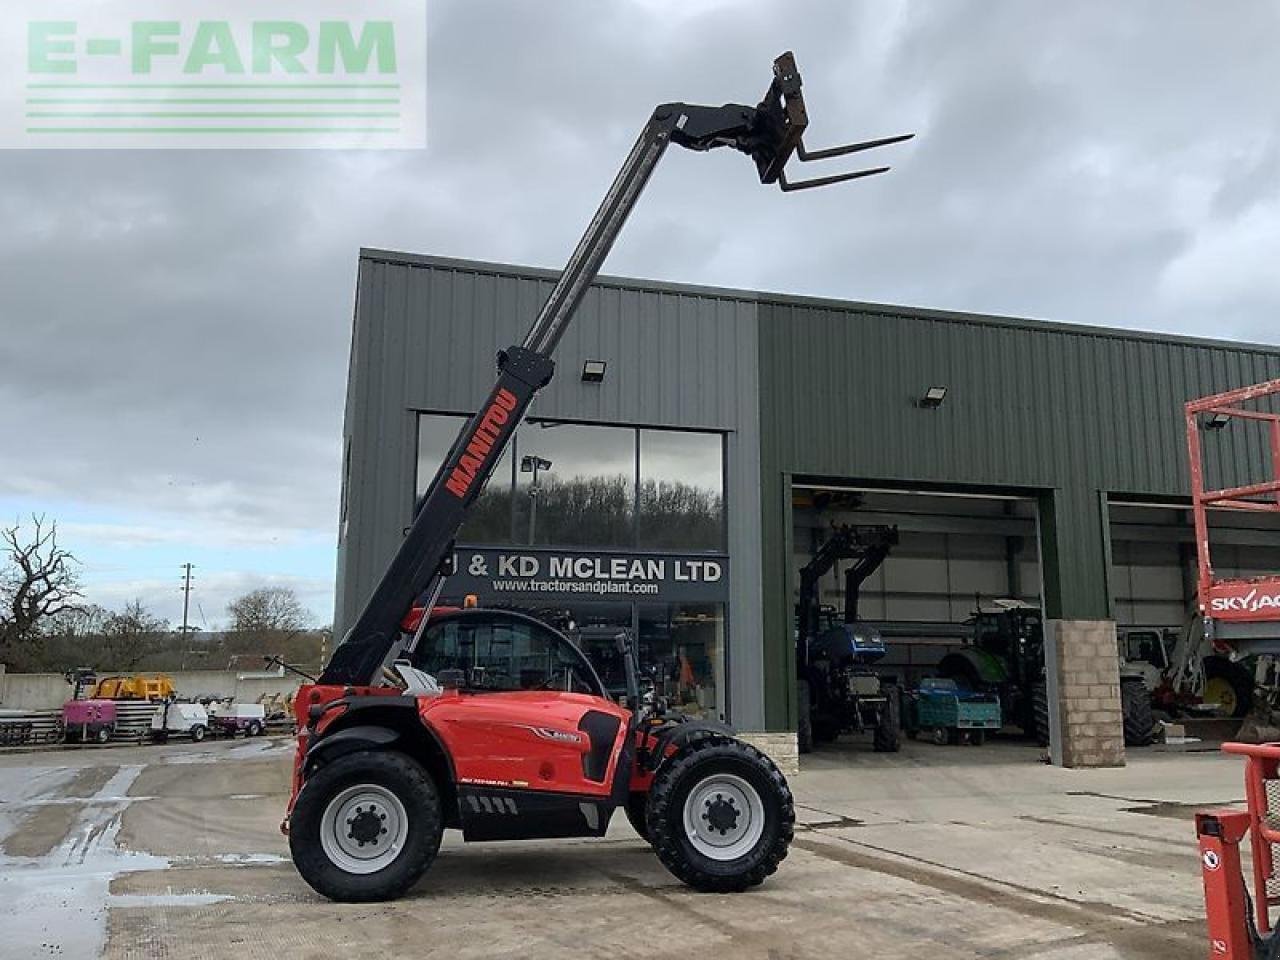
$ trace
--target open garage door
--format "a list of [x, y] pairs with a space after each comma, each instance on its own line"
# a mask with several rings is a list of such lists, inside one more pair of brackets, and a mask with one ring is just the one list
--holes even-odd
[[[1265, 675], [1254, 661], [1234, 664], [1215, 654], [1200, 638], [1194, 616], [1196, 609], [1196, 555], [1192, 517], [1188, 506], [1146, 503], [1132, 499], [1113, 498], [1109, 504], [1111, 553], [1110, 588], [1122, 649], [1129, 665], [1146, 673], [1149, 686], [1156, 691], [1157, 705], [1171, 712], [1189, 712], [1203, 699], [1227, 716], [1242, 717], [1252, 705], [1255, 680]], [[1280, 517], [1219, 509], [1211, 513], [1210, 523], [1215, 565], [1221, 575], [1244, 578], [1273, 574], [1280, 566]]]
[[[944, 743], [983, 742], [990, 728], [976, 728], [970, 737], [966, 714], [992, 716], [990, 701], [995, 701], [1009, 734], [1036, 727], [1047, 737], [1048, 709], [1045, 690], [1040, 616], [1041, 576], [1036, 502], [1030, 498], [992, 494], [920, 492], [796, 483], [793, 487], [793, 569], [802, 572], [845, 525], [864, 530], [886, 527], [896, 531], [896, 541], [883, 561], [858, 587], [857, 618], [861, 630], [880, 639], [881, 650], [869, 642], [861, 670], [902, 692], [904, 724], [910, 732], [921, 724], [921, 696], [927, 698], [924, 735]], [[825, 571], [817, 584], [817, 602], [826, 610], [826, 626], [848, 618], [848, 561]], [[986, 705], [976, 696], [973, 709], [954, 706], [954, 724], [932, 711], [935, 685], [938, 705], [947, 703], [946, 684], [932, 684], [939, 679], [954, 681], [960, 696], [969, 693], [987, 696]], [[857, 750], [856, 723], [849, 722], [842, 722], [815, 731], [818, 742], [844, 732], [840, 742]], [[841, 681], [846, 688], [872, 689], [872, 681], [853, 677]], [[819, 670], [810, 686], [817, 690], [825, 681]], [[1021, 629], [1036, 635], [1025, 642], [1017, 635]]]

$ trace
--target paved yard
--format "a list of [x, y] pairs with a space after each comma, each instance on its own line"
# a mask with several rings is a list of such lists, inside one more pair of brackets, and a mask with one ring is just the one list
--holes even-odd
[[990, 958], [1202, 960], [1205, 952], [1191, 807], [1237, 800], [1243, 793], [1239, 763], [1213, 754], [1141, 754], [1124, 770], [1073, 773], [1037, 764], [1035, 750], [1016, 743], [951, 748], [913, 743], [894, 757], [851, 746], [813, 757], [794, 781], [802, 827], [780, 872], [757, 891], [735, 896], [698, 895], [671, 879], [620, 816], [604, 840], [466, 846], [448, 838], [437, 863], [411, 895], [397, 904], [335, 905], [315, 897], [294, 872], [277, 826], [285, 799], [290, 741], [262, 740], [7, 755], [0, 758], [0, 958], [328, 958], [347, 955], [468, 958], [690, 958], [707, 954], [743, 958]]

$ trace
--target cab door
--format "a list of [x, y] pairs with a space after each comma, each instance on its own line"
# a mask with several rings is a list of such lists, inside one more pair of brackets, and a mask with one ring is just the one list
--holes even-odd
[[629, 712], [608, 699], [592, 666], [567, 638], [536, 619], [510, 611], [471, 610], [447, 615], [428, 627], [415, 654], [415, 665], [456, 687], [456, 694], [422, 700], [422, 718], [444, 745], [452, 760], [464, 837], [471, 840], [603, 835], [614, 807], [626, 799], [631, 767]]

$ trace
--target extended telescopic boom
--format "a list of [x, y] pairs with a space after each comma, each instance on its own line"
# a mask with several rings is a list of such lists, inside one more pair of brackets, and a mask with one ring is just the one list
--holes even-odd
[[788, 51], [774, 62], [772, 82], [762, 101], [755, 107], [734, 104], [712, 107], [672, 103], [659, 106], [648, 121], [522, 344], [498, 352], [498, 381], [476, 415], [466, 424], [418, 505], [412, 526], [360, 615], [335, 650], [319, 681], [326, 684], [366, 685], [372, 683], [399, 640], [401, 621], [415, 601], [425, 596], [430, 607], [435, 601], [451, 568], [454, 538], [536, 393], [551, 380], [555, 366], [550, 358], [669, 143], [700, 152], [727, 145], [753, 158], [762, 184], [777, 183], [785, 191], [818, 187], [885, 172], [889, 167], [876, 167], [795, 182], [788, 181], [783, 170], [794, 153], [800, 161], [828, 159], [907, 140], [912, 133], [806, 153], [802, 140], [808, 121], [794, 58]]

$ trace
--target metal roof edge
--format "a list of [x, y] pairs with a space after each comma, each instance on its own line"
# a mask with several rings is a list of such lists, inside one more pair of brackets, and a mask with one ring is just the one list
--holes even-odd
[[[762, 305], [806, 307], [829, 310], [1002, 328], [1181, 345], [1236, 352], [1253, 352], [1280, 356], [1280, 346], [1246, 341], [1235, 341], [1153, 331], [961, 311], [840, 299], [605, 275], [600, 275], [593, 284], [608, 287], [742, 301]], [[489, 275], [554, 281], [560, 274], [559, 270], [498, 262], [449, 257], [431, 254], [418, 254], [361, 247], [359, 259], [410, 266], [469, 271]]]

